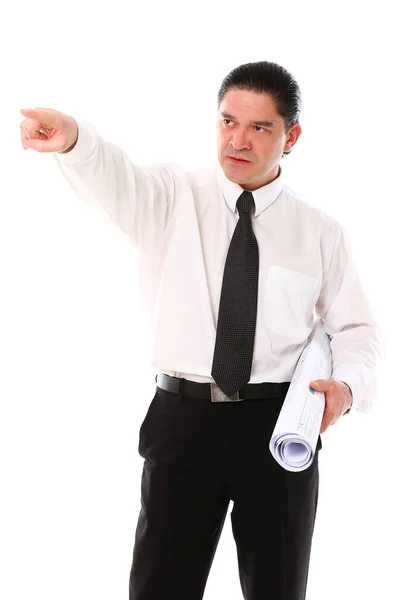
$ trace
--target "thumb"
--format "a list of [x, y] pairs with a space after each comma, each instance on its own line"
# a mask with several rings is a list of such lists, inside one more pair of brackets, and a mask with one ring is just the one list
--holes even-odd
[[311, 388], [317, 391], [322, 391], [323, 387], [323, 380], [318, 379], [318, 380], [313, 381], [309, 384]]

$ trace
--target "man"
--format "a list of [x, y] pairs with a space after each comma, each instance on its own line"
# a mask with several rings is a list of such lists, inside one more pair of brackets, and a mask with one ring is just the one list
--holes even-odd
[[277, 64], [264, 61], [239, 66], [225, 77], [218, 95], [218, 167], [187, 172], [177, 164], [134, 165], [122, 148], [103, 140], [93, 125], [49, 109], [23, 110], [22, 144], [41, 152], [54, 152], [56, 164], [81, 199], [101, 204], [140, 252], [141, 289], [153, 321], [153, 367], [158, 374], [156, 391], [139, 432], [139, 453], [144, 459], [142, 482], [142, 505], [137, 526], [129, 589], [129, 600], [201, 600], [229, 504], [233, 500], [232, 527], [237, 549], [240, 580], [245, 600], [304, 600], [318, 496], [318, 452], [322, 446], [319, 437], [315, 459], [309, 468], [301, 472], [286, 471], [272, 458], [268, 444], [298, 359], [312, 329], [315, 317], [322, 317], [331, 340], [333, 371], [331, 378], [310, 383], [312, 388], [325, 392], [326, 405], [320, 433], [353, 407], [367, 413], [374, 398], [377, 365], [382, 355], [382, 339], [353, 265], [348, 237], [336, 219], [303, 201], [282, 182], [281, 158], [291, 152], [300, 135], [300, 89], [291, 74]]

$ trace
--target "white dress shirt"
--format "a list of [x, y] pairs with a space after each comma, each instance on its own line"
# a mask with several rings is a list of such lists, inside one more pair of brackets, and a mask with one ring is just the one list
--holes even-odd
[[[59, 168], [79, 198], [88, 203], [100, 205], [128, 237], [139, 253], [140, 288], [144, 305], [148, 312], [152, 344], [152, 368], [157, 371], [199, 382], [215, 382], [211, 375], [222, 279], [228, 248], [239, 216], [236, 210], [236, 202], [244, 188], [227, 179], [220, 165], [187, 172], [179, 164], [167, 163], [144, 166], [133, 164], [123, 149], [103, 139], [92, 123], [78, 119], [79, 139], [70, 153], [53, 155]], [[253, 192], [255, 211], [252, 222], [259, 249], [259, 289], [253, 361], [249, 383], [290, 381], [315, 319], [322, 316], [326, 332], [332, 337], [333, 377], [348, 384], [353, 394], [353, 408], [368, 413], [376, 396], [377, 368], [384, 355], [384, 343], [381, 331], [373, 316], [353, 263], [348, 236], [342, 226], [331, 216], [301, 199], [283, 182], [281, 168], [278, 178]]]

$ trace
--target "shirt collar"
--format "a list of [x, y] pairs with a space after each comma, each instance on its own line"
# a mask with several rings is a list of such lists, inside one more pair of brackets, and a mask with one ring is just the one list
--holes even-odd
[[[256, 217], [275, 201], [283, 188], [282, 181], [282, 170], [280, 165], [279, 168], [279, 173], [277, 178], [271, 182], [253, 191], [252, 192], [255, 203], [255, 210], [254, 217]], [[233, 182], [227, 178], [220, 164], [217, 164], [217, 173], [223, 195], [228, 205], [233, 212], [237, 212], [236, 205], [238, 198], [244, 190], [238, 183]]]

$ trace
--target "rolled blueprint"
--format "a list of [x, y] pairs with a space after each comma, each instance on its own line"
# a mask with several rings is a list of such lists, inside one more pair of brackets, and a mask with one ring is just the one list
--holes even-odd
[[302, 471], [309, 467], [313, 462], [325, 406], [325, 393], [313, 390], [309, 385], [313, 380], [330, 378], [332, 374], [332, 358], [330, 344], [330, 338], [326, 332], [321, 319], [317, 319], [314, 323], [313, 329], [295, 367], [294, 373], [270, 440], [269, 448], [273, 456], [282, 467], [290, 471]]

